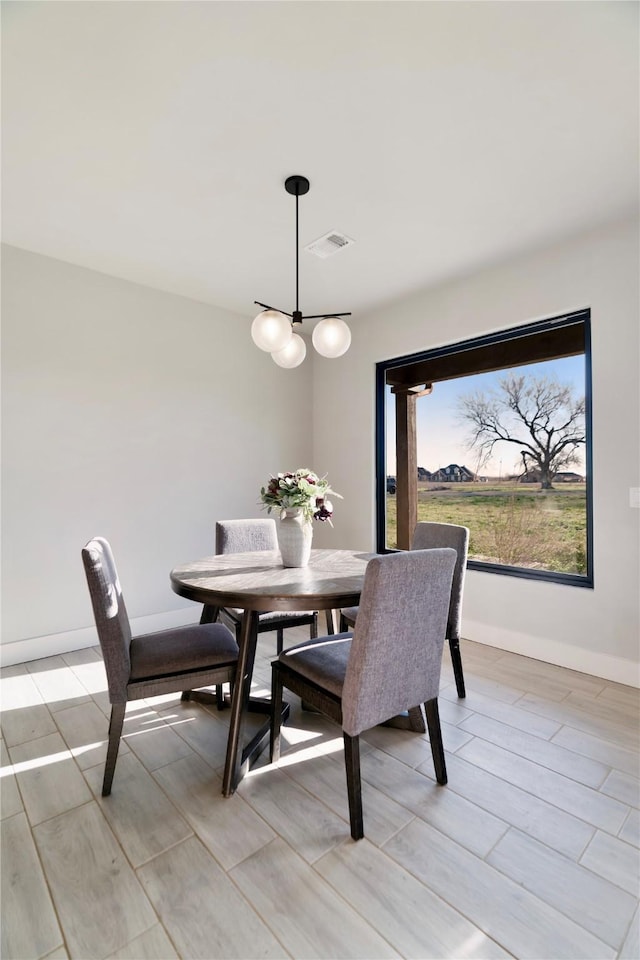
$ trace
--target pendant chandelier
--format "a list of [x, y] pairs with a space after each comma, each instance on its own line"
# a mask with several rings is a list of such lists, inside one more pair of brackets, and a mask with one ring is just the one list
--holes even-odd
[[309, 192], [310, 184], [306, 176], [294, 175], [286, 179], [284, 184], [286, 192], [296, 197], [296, 308], [291, 314], [257, 301], [253, 302], [264, 309], [254, 319], [251, 329], [252, 340], [259, 348], [270, 353], [275, 363], [284, 368], [292, 368], [301, 364], [306, 356], [306, 345], [304, 339], [294, 331], [294, 327], [301, 325], [303, 320], [320, 319], [313, 331], [312, 342], [317, 352], [325, 357], [334, 358], [341, 356], [349, 349], [352, 334], [342, 318], [351, 313], [340, 313], [303, 316], [299, 308], [299, 252], [298, 229], [298, 198]]

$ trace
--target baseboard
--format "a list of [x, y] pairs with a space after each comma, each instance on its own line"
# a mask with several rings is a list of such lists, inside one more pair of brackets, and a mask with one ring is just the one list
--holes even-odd
[[524, 634], [474, 621], [468, 621], [465, 617], [462, 632], [464, 638], [521, 655], [636, 688], [640, 688], [640, 663], [578, 647], [551, 639]]
[[[97, 645], [98, 641], [96, 630], [93, 626], [56, 634], [30, 638], [0, 645], [0, 666], [4, 667], [61, 654]], [[200, 608], [193, 605], [187, 608], [130, 619], [133, 636], [198, 622]]]

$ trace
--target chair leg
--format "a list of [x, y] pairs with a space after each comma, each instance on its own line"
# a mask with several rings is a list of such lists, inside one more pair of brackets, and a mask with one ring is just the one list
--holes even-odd
[[183, 691], [181, 695], [181, 701], [189, 701], [191, 698], [191, 691]]
[[277, 663], [272, 663], [272, 670], [271, 712], [270, 727], [270, 762], [274, 763], [278, 761], [280, 757], [280, 736], [282, 712], [282, 684]]
[[223, 684], [218, 684], [215, 688], [217, 708], [220, 712], [225, 708], [224, 693], [224, 689]]
[[444, 748], [442, 738], [437, 697], [424, 703], [433, 760], [437, 782], [442, 785], [447, 784], [447, 777]]
[[344, 749], [351, 833], [352, 838], [356, 841], [364, 837], [360, 767], [359, 744], [359, 736], [352, 737], [343, 732]]
[[347, 622], [343, 614], [340, 614], [339, 629], [340, 633], [348, 632], [348, 627]]
[[277, 647], [276, 647], [278, 657], [282, 653], [283, 649], [283, 627], [278, 627], [277, 630]]
[[110, 796], [111, 789], [118, 753], [125, 714], [126, 704], [122, 703], [117, 703], [112, 705], [109, 727], [108, 741], [108, 745], [104, 776], [102, 788], [102, 797]]
[[449, 638], [449, 645], [457, 692], [459, 698], [465, 698], [466, 694], [463, 671], [459, 642], [458, 638]]

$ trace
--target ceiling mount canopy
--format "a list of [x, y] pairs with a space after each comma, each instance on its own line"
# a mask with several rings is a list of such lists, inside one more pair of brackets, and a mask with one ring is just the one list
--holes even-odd
[[299, 222], [298, 199], [309, 192], [310, 184], [306, 176], [292, 175], [286, 179], [284, 185], [286, 192], [296, 197], [296, 306], [292, 313], [276, 309], [259, 301], [253, 303], [264, 308], [253, 321], [251, 333], [254, 342], [260, 349], [271, 353], [274, 362], [285, 368], [293, 368], [302, 363], [306, 354], [306, 344], [302, 337], [294, 332], [294, 326], [306, 319], [320, 319], [312, 334], [313, 345], [317, 352], [328, 358], [337, 358], [348, 350], [351, 340], [351, 332], [342, 317], [351, 316], [350, 312], [314, 315], [303, 315], [299, 307]]

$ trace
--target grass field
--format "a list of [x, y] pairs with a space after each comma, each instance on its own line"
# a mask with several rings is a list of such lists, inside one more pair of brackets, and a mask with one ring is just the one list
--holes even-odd
[[[586, 574], [586, 486], [582, 484], [559, 484], [554, 490], [541, 492], [537, 484], [530, 486], [506, 481], [493, 484], [445, 484], [418, 483], [418, 520], [462, 524], [470, 528], [470, 559], [559, 572]], [[387, 546], [396, 547], [396, 495], [387, 495]]]

